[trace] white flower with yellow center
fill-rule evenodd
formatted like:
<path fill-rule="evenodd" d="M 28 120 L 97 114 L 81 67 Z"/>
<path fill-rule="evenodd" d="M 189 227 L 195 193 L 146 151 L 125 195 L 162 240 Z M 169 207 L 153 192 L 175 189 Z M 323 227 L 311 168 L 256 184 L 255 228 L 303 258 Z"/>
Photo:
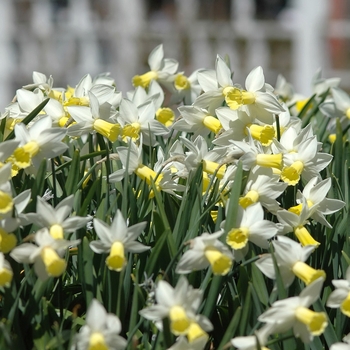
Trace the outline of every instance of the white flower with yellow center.
<path fill-rule="evenodd" d="M 224 59 L 217 55 L 216 60 L 215 66 L 215 70 L 203 70 L 199 71 L 197 75 L 198 81 L 204 93 L 195 100 L 194 105 L 200 108 L 207 109 L 210 113 L 214 114 L 216 108 L 220 107 L 225 100 L 224 89 L 233 88 L 232 76 L 233 74 Z"/>
<path fill-rule="evenodd" d="M 162 44 L 154 48 L 150 54 L 148 58 L 148 63 L 151 70 L 141 75 L 137 75 L 133 77 L 132 82 L 135 87 L 140 86 L 147 88 L 152 80 L 155 80 L 161 83 L 167 80 L 169 76 L 175 73 L 178 67 L 178 62 L 173 59 L 164 58 L 164 53 L 163 46 Z"/>
<path fill-rule="evenodd" d="M 206 110 L 200 108 L 196 106 L 182 106 L 178 108 L 182 118 L 174 123 L 173 128 L 176 130 L 189 132 L 194 133 L 194 138 L 198 136 L 198 135 L 205 136 L 212 132 L 216 135 L 221 130 L 222 126 L 220 122 L 216 117 L 212 115 Z"/>
<path fill-rule="evenodd" d="M 215 110 L 218 118 L 222 124 L 222 126 L 225 131 L 215 140 L 214 139 L 216 145 L 228 146 L 229 140 L 240 141 L 248 138 L 248 132 L 252 137 L 252 138 L 260 142 L 264 146 L 268 146 L 271 144 L 276 132 L 273 125 L 260 123 L 254 116 L 248 114 L 242 110 L 233 110 L 227 107 L 221 107 Z"/>
<path fill-rule="evenodd" d="M 232 87 L 224 89 L 223 93 L 225 96 L 225 101 L 230 108 L 235 110 L 241 108 L 262 122 L 268 124 L 272 124 L 274 120 L 273 114 L 278 114 L 286 111 L 278 101 L 275 95 L 266 86 L 262 67 L 259 66 L 252 70 L 248 75 L 245 82 L 246 90 L 236 87 Z"/>
<path fill-rule="evenodd" d="M 221 179 L 224 177 L 226 169 L 226 165 L 220 162 L 225 158 L 226 152 L 226 148 L 215 148 L 209 151 L 207 143 L 205 139 L 201 136 L 197 136 L 195 140 L 191 141 L 184 137 L 180 136 L 181 143 L 189 150 L 185 152 L 185 157 L 183 161 L 188 171 L 189 172 L 196 169 L 202 162 L 203 166 L 203 172 L 212 175 L 216 174 L 217 178 Z"/>
<path fill-rule="evenodd" d="M 333 157 L 330 154 L 317 152 L 318 144 L 316 136 L 315 136 L 302 142 L 299 146 L 297 153 L 292 153 L 284 154 L 283 161 L 284 159 L 284 166 L 281 172 L 281 179 L 289 185 L 295 186 L 299 182 L 301 177 L 305 180 L 308 181 L 315 176 L 320 177 L 320 171 L 324 169 L 331 161 Z"/>
<path fill-rule="evenodd" d="M 68 147 L 62 140 L 66 134 L 66 130 L 59 128 L 53 128 L 51 117 L 46 116 L 33 123 L 28 130 L 24 124 L 17 124 L 15 127 L 15 140 L 20 142 L 20 145 L 14 150 L 13 154 L 9 157 L 9 161 L 15 166 L 21 169 L 25 169 L 33 165 L 34 169 L 38 169 L 43 159 L 48 159 L 63 154 Z"/>
<path fill-rule="evenodd" d="M 267 323 L 273 325 L 275 333 L 281 333 L 287 331 L 292 328 L 295 336 L 300 338 L 305 343 L 311 342 L 315 336 L 321 335 L 324 331 L 328 324 L 327 319 L 327 315 L 323 312 L 316 312 L 309 309 L 308 307 L 318 299 L 321 291 L 324 279 L 323 278 L 319 278 L 305 288 L 298 297 L 293 297 L 277 301 L 272 304 L 271 308 L 258 317 L 258 321 Z"/>
<path fill-rule="evenodd" d="M 23 263 L 34 264 L 34 269 L 39 279 L 44 280 L 50 277 L 59 277 L 66 271 L 66 260 L 62 257 L 68 247 L 74 246 L 80 243 L 80 240 L 69 241 L 64 239 L 56 240 L 51 236 L 47 228 L 44 228 L 36 232 L 34 239 L 36 244 L 24 243 L 18 246 L 11 251 L 10 256 L 19 263 Z"/>
<path fill-rule="evenodd" d="M 329 295 L 327 302 L 327 306 L 333 308 L 340 308 L 341 312 L 348 317 L 350 317 L 350 267 L 348 267 L 346 271 L 346 279 L 332 280 L 332 283 L 336 289 Z"/>
<path fill-rule="evenodd" d="M 130 174 L 135 173 L 138 177 L 149 185 L 151 185 L 154 181 L 157 190 L 174 194 L 174 191 L 184 191 L 185 187 L 182 185 L 178 185 L 172 176 L 171 170 L 165 169 L 162 173 L 158 173 L 154 170 L 142 163 L 142 141 L 139 147 L 133 142 L 129 141 L 129 147 L 117 147 L 117 151 L 120 159 L 123 165 L 123 168 L 116 171 L 109 176 L 109 181 L 116 182 L 120 181 L 124 178 L 126 171 Z M 161 170 L 161 167 L 157 166 L 157 170 Z"/>
<path fill-rule="evenodd" d="M 1 251 L 0 253 L 0 287 L 6 287 L 10 286 L 13 276 L 13 272 L 10 264 L 5 258 L 4 254 Z"/>
<path fill-rule="evenodd" d="M 299 241 L 303 246 L 310 245 L 317 247 L 320 243 L 315 240 L 308 231 L 305 226 L 308 222 L 308 220 L 314 213 L 317 209 L 317 204 L 310 207 L 306 204 L 306 199 L 302 197 L 302 207 L 301 211 L 299 215 L 287 210 L 281 210 L 277 211 L 276 215 L 279 222 L 282 226 L 281 234 L 285 234 L 290 232 L 294 232 Z"/>
<path fill-rule="evenodd" d="M 37 197 L 37 202 L 36 213 L 27 213 L 27 219 L 41 228 L 46 227 L 49 231 L 50 235 L 55 239 L 64 239 L 66 235 L 75 231 L 85 226 L 93 218 L 89 217 L 69 216 L 71 214 L 74 200 L 74 194 L 64 199 L 54 208 L 41 197 Z"/>
<path fill-rule="evenodd" d="M 170 84 L 166 83 L 164 85 L 169 89 L 172 94 L 168 105 L 177 104 L 183 101 L 184 105 L 192 105 L 196 99 L 200 94 L 202 89 L 198 82 L 197 75 L 199 70 L 195 70 L 191 75 L 187 76 L 180 72 L 174 75 L 169 77 Z"/>
<path fill-rule="evenodd" d="M 308 182 L 304 188 L 302 193 L 298 190 L 297 197 L 297 201 L 298 205 L 290 208 L 287 210 L 295 213 L 299 215 L 301 211 L 302 207 L 302 198 L 304 197 L 308 206 L 311 207 L 316 205 L 316 210 L 311 216 L 311 218 L 320 223 L 330 228 L 332 227 L 325 218 L 324 215 L 328 215 L 336 212 L 340 210 L 345 206 L 345 202 L 335 199 L 325 198 L 331 186 L 331 178 L 328 178 L 322 181 L 318 182 L 318 178 L 314 177 Z"/>
<path fill-rule="evenodd" d="M 140 315 L 149 320 L 154 321 L 158 329 L 162 330 L 162 320 L 167 317 L 169 318 L 171 332 L 176 335 L 186 335 L 188 338 L 189 332 L 193 332 L 190 335 L 194 335 L 198 333 L 193 329 L 191 330 L 194 321 L 197 321 L 202 329 L 208 331 L 212 330 L 212 325 L 206 317 L 201 315 L 197 317 L 196 313 L 202 301 L 202 291 L 198 289 L 193 289 L 188 283 L 187 278 L 181 276 L 175 288 L 171 287 L 166 281 L 160 280 L 156 286 L 155 295 L 157 303 L 140 311 Z"/>
<path fill-rule="evenodd" d="M 219 231 L 212 234 L 204 233 L 200 236 L 196 237 L 190 241 L 190 249 L 185 252 L 181 258 L 176 268 L 175 272 L 181 274 L 189 273 L 195 270 L 200 270 L 211 266 L 212 270 L 215 275 L 226 275 L 230 270 L 232 265 L 233 257 L 228 248 L 221 242 L 218 239 L 225 231 Z"/>
<path fill-rule="evenodd" d="M 59 99 L 65 107 L 70 106 L 89 106 L 91 102 L 90 97 L 90 93 L 94 95 L 97 99 L 100 105 L 104 104 L 106 102 L 113 103 L 116 97 L 115 94 L 114 81 L 113 79 L 105 75 L 101 75 L 92 80 L 91 74 L 86 74 L 80 81 L 74 89 L 70 88 L 72 93 L 65 93 L 61 94 Z"/>
<path fill-rule="evenodd" d="M 68 106 L 67 111 L 77 123 L 68 128 L 68 135 L 73 136 L 82 136 L 94 131 L 109 139 L 112 142 L 116 141 L 120 134 L 121 126 L 110 119 L 110 111 L 111 105 L 107 103 L 101 105 L 95 95 L 91 92 L 89 92 L 90 107 L 84 106 Z"/>
<path fill-rule="evenodd" d="M 310 245 L 303 247 L 298 243 L 287 237 L 283 236 L 277 236 L 277 239 L 272 242 L 275 251 L 274 255 L 276 260 L 277 265 L 280 271 L 281 277 L 285 287 L 290 287 L 296 276 L 302 280 L 307 285 L 321 277 L 325 278 L 326 276 L 324 270 L 317 270 L 309 266 L 305 262 L 314 250 L 314 246 Z M 276 273 L 273 260 L 271 254 L 265 254 L 256 263 L 257 267 L 268 277 L 272 279 L 276 279 Z"/>
<path fill-rule="evenodd" d="M 122 99 L 120 106 L 118 120 L 122 127 L 121 136 L 125 142 L 129 138 L 134 141 L 138 140 L 142 134 L 143 143 L 147 145 L 156 145 L 155 135 L 166 135 L 169 131 L 162 123 L 155 119 L 156 114 L 154 102 L 150 101 L 138 107 L 132 102 L 126 99 Z"/>
<path fill-rule="evenodd" d="M 115 315 L 107 312 L 101 303 L 97 300 L 93 299 L 87 310 L 86 317 L 86 324 L 82 326 L 78 333 L 75 337 L 74 341 L 77 350 L 120 350 L 125 349 L 127 342 L 124 338 L 119 335 L 122 328 L 119 318 Z"/>
<path fill-rule="evenodd" d="M 283 166 L 283 153 L 278 153 L 272 154 L 267 148 L 263 148 L 259 142 L 253 140 L 250 134 L 248 142 L 238 141 L 229 141 L 235 147 L 230 147 L 229 154 L 231 153 L 234 157 L 238 156 L 242 162 L 244 170 L 249 170 L 257 165 L 263 167 L 272 168 L 275 173 L 280 173 L 280 170 Z"/>
<path fill-rule="evenodd" d="M 262 248 L 267 249 L 269 245 L 268 240 L 277 234 L 278 229 L 274 223 L 264 219 L 264 214 L 263 209 L 260 203 L 256 203 L 247 207 L 245 210 L 239 206 L 236 221 L 236 225 L 232 228 L 228 228 L 226 239 L 226 243 L 232 248 L 235 260 L 242 260 L 248 251 L 249 246 L 248 243 L 249 241 Z M 223 221 L 220 226 L 224 227 L 226 221 Z"/>
<path fill-rule="evenodd" d="M 251 205 L 259 201 L 261 205 L 271 212 L 275 212 L 280 209 L 279 204 L 276 200 L 284 191 L 288 185 L 279 181 L 279 175 L 273 173 L 272 168 L 266 168 L 255 166 L 257 167 L 252 168 L 249 174 L 246 186 L 243 192 L 243 196 L 239 198 L 239 203 L 244 209 Z"/>
<path fill-rule="evenodd" d="M 129 227 L 127 225 L 120 210 L 118 210 L 110 226 L 104 222 L 96 218 L 92 221 L 97 235 L 101 239 L 90 242 L 90 248 L 96 253 L 100 254 L 105 253 L 109 254 L 106 260 L 106 263 L 109 269 L 117 271 L 122 271 L 127 262 L 126 252 L 141 253 L 151 248 L 135 241 L 142 232 L 147 224 L 146 222 L 142 222 Z"/>

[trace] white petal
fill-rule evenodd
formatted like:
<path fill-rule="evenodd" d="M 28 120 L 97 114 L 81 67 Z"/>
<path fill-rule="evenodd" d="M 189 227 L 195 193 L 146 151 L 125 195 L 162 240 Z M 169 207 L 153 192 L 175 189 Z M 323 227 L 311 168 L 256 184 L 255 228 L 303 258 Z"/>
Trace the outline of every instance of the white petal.
<path fill-rule="evenodd" d="M 245 84 L 247 91 L 255 92 L 263 88 L 264 84 L 265 84 L 265 80 L 262 67 L 258 66 L 259 67 L 254 68 L 249 74 L 246 79 Z"/>

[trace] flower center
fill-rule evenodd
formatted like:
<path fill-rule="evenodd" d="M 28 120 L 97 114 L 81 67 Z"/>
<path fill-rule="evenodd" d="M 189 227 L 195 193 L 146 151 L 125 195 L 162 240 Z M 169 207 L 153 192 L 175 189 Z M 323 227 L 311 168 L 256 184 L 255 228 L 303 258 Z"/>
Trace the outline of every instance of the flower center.
<path fill-rule="evenodd" d="M 102 119 L 96 119 L 93 124 L 93 128 L 95 131 L 109 139 L 111 142 L 115 142 L 117 139 L 120 133 L 120 125 L 118 124 L 113 124 L 106 121 Z"/>
<path fill-rule="evenodd" d="M 310 245 L 314 245 L 315 247 L 315 248 L 319 246 L 321 244 L 315 240 L 310 234 L 307 229 L 303 226 L 299 226 L 293 229 L 295 234 L 302 246 Z"/>
<path fill-rule="evenodd" d="M 142 75 L 137 75 L 133 77 L 132 82 L 135 87 L 140 86 L 144 87 L 142 88 L 147 88 L 152 80 L 157 80 L 158 76 L 157 72 L 153 71 L 150 71 Z"/>
<path fill-rule="evenodd" d="M 108 350 L 109 348 L 106 343 L 104 337 L 104 335 L 100 332 L 93 332 L 90 337 L 89 341 L 89 345 L 88 350 Z"/>
<path fill-rule="evenodd" d="M 17 239 L 14 233 L 8 233 L 2 229 L 0 229 L 0 251 L 4 253 L 5 254 L 9 252 L 15 247 L 17 243 Z"/>
<path fill-rule="evenodd" d="M 214 274 L 217 275 L 226 275 L 229 271 L 232 265 L 232 261 L 229 257 L 225 255 L 216 248 L 212 246 L 207 246 L 204 253 L 212 268 Z"/>
<path fill-rule="evenodd" d="M 304 164 L 300 161 L 295 161 L 291 166 L 282 168 L 281 177 L 282 180 L 290 185 L 294 186 L 299 182 L 300 178 L 300 176 L 304 168 Z"/>
<path fill-rule="evenodd" d="M 295 316 L 298 321 L 306 325 L 311 334 L 317 336 L 323 333 L 327 325 L 327 318 L 325 313 L 323 312 L 315 312 L 304 307 L 298 307 L 295 312 Z"/>
<path fill-rule="evenodd" d="M 125 125 L 123 128 L 122 135 L 126 142 L 126 138 L 129 137 L 134 141 L 136 141 L 139 137 L 139 136 L 141 129 L 141 125 L 137 122 L 134 123 Z"/>
<path fill-rule="evenodd" d="M 172 306 L 170 310 L 169 315 L 171 331 L 176 335 L 185 334 L 188 330 L 190 326 L 190 320 L 189 320 L 183 307 L 181 306 Z"/>
<path fill-rule="evenodd" d="M 240 197 L 239 202 L 240 206 L 241 206 L 245 209 L 249 206 L 255 203 L 259 200 L 259 194 L 258 192 L 254 190 L 251 190 L 247 192 L 247 193 L 244 197 Z"/>
<path fill-rule="evenodd" d="M 279 154 L 257 154 L 256 159 L 256 164 L 263 167 L 278 168 L 279 170 L 282 166 L 282 160 L 283 158 L 281 153 Z"/>
<path fill-rule="evenodd" d="M 190 89 L 191 86 L 190 83 L 185 75 L 181 74 L 177 74 L 174 81 L 174 85 L 177 90 L 182 91 L 180 90 Z"/>
<path fill-rule="evenodd" d="M 262 126 L 254 124 L 253 124 L 249 126 L 249 129 L 253 138 L 259 141 L 264 146 L 269 146 L 272 142 L 272 140 L 275 136 L 275 130 L 273 126 L 269 125 Z"/>
<path fill-rule="evenodd" d="M 189 327 L 187 334 L 187 336 L 189 343 L 191 343 L 197 339 L 204 337 L 207 339 L 208 338 L 208 334 L 200 327 L 198 323 L 194 322 L 192 322 Z"/>
<path fill-rule="evenodd" d="M 13 154 L 11 161 L 17 166 L 22 169 L 29 167 L 31 164 L 31 160 L 39 151 L 40 150 L 39 145 L 36 141 L 31 141 L 29 142 L 23 146 L 16 149 Z"/>
<path fill-rule="evenodd" d="M 50 247 L 44 247 L 41 251 L 41 257 L 44 264 L 47 272 L 49 276 L 57 277 L 61 276 L 64 272 L 66 268 L 66 261 L 58 256 L 57 252 L 52 248 Z"/>
<path fill-rule="evenodd" d="M 156 112 L 156 119 L 161 123 L 168 127 L 173 124 L 175 117 L 173 110 L 169 108 L 159 108 Z"/>
<path fill-rule="evenodd" d="M 219 120 L 216 118 L 212 116 L 205 116 L 202 122 L 205 127 L 216 134 L 221 130 L 222 126 Z"/>
<path fill-rule="evenodd" d="M 55 239 L 62 239 L 64 238 L 64 234 L 62 226 L 58 224 L 55 224 L 50 227 L 50 231 L 49 231 L 51 236 Z"/>
<path fill-rule="evenodd" d="M 213 175 L 215 172 L 216 171 L 217 171 L 216 176 L 217 178 L 222 179 L 225 173 L 226 167 L 226 165 L 222 165 L 222 166 L 218 163 L 207 160 L 203 160 L 203 171 Z"/>
<path fill-rule="evenodd" d="M 123 268 L 126 262 L 125 260 L 124 247 L 123 243 L 119 241 L 115 241 L 112 245 L 109 256 L 107 257 L 106 262 L 107 265 L 110 270 L 121 271 Z"/>
<path fill-rule="evenodd" d="M 229 232 L 226 239 L 227 244 L 236 250 L 244 248 L 247 245 L 248 241 L 249 231 L 246 227 L 243 227 L 239 228 L 235 228 L 229 231 Z"/>
<path fill-rule="evenodd" d="M 0 190 L 0 214 L 6 214 L 12 211 L 13 207 L 13 201 L 11 196 L 7 193 Z"/>
<path fill-rule="evenodd" d="M 300 261 L 298 261 L 293 265 L 292 269 L 293 273 L 299 278 L 307 285 L 311 283 L 317 279 L 321 277 L 326 278 L 326 273 L 322 270 L 317 270 L 311 267 L 304 262 Z"/>
<path fill-rule="evenodd" d="M 344 314 L 349 317 L 350 317 L 350 293 L 348 293 L 347 297 L 343 300 L 340 306 L 340 308 L 343 314 Z"/>
<path fill-rule="evenodd" d="M 13 276 L 13 272 L 10 270 L 6 268 L 2 268 L 0 272 L 0 286 L 2 287 L 11 283 Z"/>
<path fill-rule="evenodd" d="M 254 93 L 243 90 L 233 87 L 226 87 L 223 91 L 224 97 L 225 95 L 225 100 L 227 104 L 231 109 L 236 110 L 242 106 L 242 105 L 246 105 L 255 103 L 256 98 Z"/>

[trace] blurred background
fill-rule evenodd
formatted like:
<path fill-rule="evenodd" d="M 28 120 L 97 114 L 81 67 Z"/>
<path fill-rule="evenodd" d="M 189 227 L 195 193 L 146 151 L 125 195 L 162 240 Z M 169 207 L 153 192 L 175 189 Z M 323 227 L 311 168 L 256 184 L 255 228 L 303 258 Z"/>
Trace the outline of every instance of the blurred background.
<path fill-rule="evenodd" d="M 135 74 L 142 74 L 148 70 L 147 58 L 152 49 L 160 43 L 164 44 L 165 57 L 177 59 L 179 63 L 179 70 L 189 74 L 197 68 L 214 68 L 216 54 L 230 57 L 235 82 L 243 84 L 246 76 L 250 70 L 258 65 L 263 67 L 267 81 L 274 86 L 278 73 L 283 74 L 294 86 L 296 91 L 307 95 L 312 93 L 311 79 L 318 68 L 322 68 L 324 78 L 341 77 L 341 87 L 350 91 L 350 62 L 349 58 L 350 42 L 350 2 L 345 0 L 54 0 L 0 0 L 0 102 L 1 112 L 12 99 L 17 89 L 31 82 L 33 69 L 54 77 L 54 87 L 75 86 L 86 72 L 94 75 L 108 71 L 115 78 L 118 90 L 126 91 L 132 88 L 131 79 Z"/>

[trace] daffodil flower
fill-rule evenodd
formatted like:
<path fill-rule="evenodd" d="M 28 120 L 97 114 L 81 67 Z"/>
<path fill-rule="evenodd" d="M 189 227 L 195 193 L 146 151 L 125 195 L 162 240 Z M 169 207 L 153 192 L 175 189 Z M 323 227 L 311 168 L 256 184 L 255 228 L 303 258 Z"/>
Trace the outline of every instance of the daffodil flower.
<path fill-rule="evenodd" d="M 68 135 L 73 136 L 78 136 L 85 135 L 93 131 L 97 132 L 108 139 L 112 142 L 116 141 L 120 134 L 121 128 L 119 124 L 110 119 L 110 109 L 111 105 L 107 103 L 103 105 L 101 105 L 96 96 L 91 92 L 88 93 L 90 106 L 68 106 L 67 108 L 68 112 L 77 123 L 68 128 Z"/>
<path fill-rule="evenodd" d="M 127 225 L 120 210 L 118 210 L 112 222 L 111 227 L 101 220 L 94 218 L 93 223 L 97 236 L 101 239 L 90 242 L 90 248 L 96 253 L 100 254 L 105 253 L 109 254 L 106 260 L 106 263 L 109 269 L 117 271 L 122 271 L 127 262 L 126 253 L 129 251 L 133 253 L 141 253 L 151 248 L 144 245 L 136 241 L 135 241 L 144 229 L 147 223 L 146 222 L 142 222 L 129 227 Z"/>
<path fill-rule="evenodd" d="M 279 268 L 282 280 L 285 287 L 290 287 L 296 276 L 302 280 L 307 285 L 321 277 L 325 278 L 326 274 L 323 270 L 317 270 L 306 264 L 305 262 L 314 250 L 314 246 L 312 245 L 303 246 L 289 238 L 284 236 L 277 236 L 277 239 L 272 242 L 275 252 L 274 254 L 278 268 Z M 272 279 L 276 279 L 276 273 L 273 260 L 271 254 L 264 255 L 255 263 L 260 270 L 268 277 Z"/>
<path fill-rule="evenodd" d="M 156 286 L 155 293 L 157 304 L 148 307 L 140 311 L 140 315 L 149 320 L 154 321 L 158 329 L 162 330 L 162 320 L 167 317 L 169 318 L 171 332 L 176 335 L 183 335 L 188 337 L 190 331 L 196 331 L 190 328 L 195 320 L 203 330 L 208 331 L 212 330 L 212 324 L 207 318 L 202 315 L 198 318 L 196 318 L 196 313 L 202 301 L 202 291 L 198 289 L 193 289 L 188 283 L 187 279 L 181 276 L 175 288 L 171 287 L 166 281 L 160 280 Z"/>
<path fill-rule="evenodd" d="M 223 231 L 219 231 L 212 234 L 204 233 L 200 236 L 196 237 L 190 241 L 190 249 L 185 252 L 181 258 L 176 268 L 175 272 L 180 274 L 189 273 L 195 270 L 200 270 L 211 266 L 213 273 L 217 275 L 225 275 L 229 272 L 232 265 L 233 256 L 227 247 L 217 239 L 225 232 Z"/>
<path fill-rule="evenodd" d="M 59 277 L 66 271 L 66 263 L 65 259 L 61 257 L 67 248 L 79 244 L 80 240 L 69 241 L 64 239 L 56 240 L 51 236 L 47 228 L 40 229 L 42 230 L 37 231 L 34 237 L 35 244 L 29 243 L 23 243 L 12 250 L 10 255 L 16 262 L 23 263 L 34 264 L 34 269 L 39 279 L 44 280 L 50 277 Z"/>
<path fill-rule="evenodd" d="M 297 201 L 298 205 L 290 208 L 287 210 L 295 213 L 299 215 L 301 211 L 302 207 L 302 198 L 304 197 L 309 208 L 316 205 L 316 209 L 311 216 L 311 218 L 320 223 L 330 228 L 332 227 L 328 222 L 324 216 L 334 213 L 340 210 L 345 206 L 345 202 L 335 199 L 325 198 L 331 186 L 331 179 L 329 178 L 318 182 L 318 177 L 314 177 L 306 184 L 302 192 L 298 191 L 297 196 Z"/>
<path fill-rule="evenodd" d="M 304 246 L 308 245 L 319 246 L 320 243 L 315 240 L 308 231 L 305 225 L 308 224 L 308 220 L 313 214 L 317 209 L 317 204 L 310 207 L 306 204 L 306 199 L 302 197 L 302 207 L 301 211 L 299 215 L 287 210 L 278 210 L 276 214 L 279 222 L 283 226 L 282 233 L 283 234 L 290 232 L 294 232 L 300 243 Z"/>
<path fill-rule="evenodd" d="M 198 135 L 205 136 L 212 132 L 215 134 L 218 134 L 222 127 L 220 121 L 216 117 L 212 115 L 206 110 L 200 108 L 196 106 L 182 106 L 178 108 L 182 118 L 173 124 L 173 128 L 176 130 L 189 132 L 194 133 L 194 137 L 195 139 Z"/>
<path fill-rule="evenodd" d="M 152 145 L 156 144 L 155 135 L 166 135 L 169 131 L 162 123 L 155 119 L 156 113 L 155 107 L 151 100 L 147 102 L 138 108 L 135 104 L 127 99 L 122 99 L 120 106 L 118 120 L 122 127 L 121 136 L 124 140 L 128 140 L 129 138 L 134 141 L 139 140 L 142 133 L 142 142 L 147 145 L 153 144 Z"/>
<path fill-rule="evenodd" d="M 67 217 L 71 214 L 74 200 L 74 194 L 64 199 L 54 208 L 43 199 L 41 197 L 37 197 L 37 204 L 36 213 L 28 213 L 27 217 L 31 222 L 35 224 L 41 228 L 44 227 L 48 228 L 51 236 L 55 239 L 64 239 L 67 234 L 74 232 L 80 228 L 84 227 L 92 218 L 90 216 L 86 217 L 73 216 Z"/>
<path fill-rule="evenodd" d="M 278 230 L 276 226 L 273 222 L 263 219 L 264 216 L 263 209 L 260 203 L 256 203 L 247 207 L 245 210 L 241 207 L 238 208 L 236 223 L 235 227 L 229 228 L 226 237 L 226 242 L 233 250 L 235 260 L 242 260 L 248 251 L 248 242 L 250 241 L 256 245 L 264 249 L 268 248 L 269 244 L 268 240 L 277 234 Z M 224 227 L 226 221 L 223 221 L 220 227 Z"/>
<path fill-rule="evenodd" d="M 25 169 L 32 166 L 36 169 L 38 169 L 41 163 L 44 158 L 48 159 L 62 154 L 68 147 L 62 140 L 66 134 L 66 130 L 59 128 L 52 128 L 52 121 L 50 116 L 45 116 L 36 121 L 28 130 L 24 124 L 17 124 L 15 127 L 15 140 L 20 142 L 19 147 L 17 147 L 9 158 L 9 160 L 12 164 L 20 169 Z"/>
<path fill-rule="evenodd" d="M 271 212 L 275 212 L 280 209 L 279 204 L 276 199 L 278 197 L 283 193 L 288 185 L 279 181 L 279 175 L 273 173 L 272 168 L 267 168 L 257 166 L 252 168 L 250 172 L 248 177 L 246 186 L 243 192 L 243 196 L 239 200 L 239 204 L 244 208 L 246 208 L 254 203 L 258 202 L 264 207 Z"/>
<path fill-rule="evenodd" d="M 122 328 L 119 318 L 115 315 L 107 312 L 101 303 L 95 299 L 93 299 L 87 310 L 86 319 L 86 324 L 82 326 L 74 340 L 76 350 L 120 350 L 125 349 L 127 342 L 124 338 L 119 335 Z"/>
<path fill-rule="evenodd" d="M 152 80 L 155 80 L 159 82 L 166 81 L 169 76 L 170 75 L 175 73 L 178 67 L 178 62 L 173 59 L 164 58 L 164 52 L 162 44 L 154 48 L 150 54 L 148 58 L 148 63 L 151 70 L 141 75 L 137 75 L 133 77 L 132 82 L 135 87 L 140 86 L 147 88 Z"/>
<path fill-rule="evenodd" d="M 305 343 L 311 342 L 315 336 L 321 335 L 324 331 L 328 324 L 326 314 L 323 312 L 316 312 L 309 309 L 308 307 L 318 299 L 321 291 L 324 280 L 323 278 L 319 278 L 303 289 L 299 296 L 276 301 L 272 304 L 271 308 L 258 317 L 258 321 L 267 323 L 273 325 L 275 333 L 282 333 L 292 328 L 295 336 L 300 338 Z"/>
<path fill-rule="evenodd" d="M 341 312 L 350 318 L 350 267 L 348 267 L 346 271 L 346 279 L 332 280 L 332 283 L 336 289 L 329 295 L 327 302 L 327 306 L 333 308 L 340 308 Z"/>

